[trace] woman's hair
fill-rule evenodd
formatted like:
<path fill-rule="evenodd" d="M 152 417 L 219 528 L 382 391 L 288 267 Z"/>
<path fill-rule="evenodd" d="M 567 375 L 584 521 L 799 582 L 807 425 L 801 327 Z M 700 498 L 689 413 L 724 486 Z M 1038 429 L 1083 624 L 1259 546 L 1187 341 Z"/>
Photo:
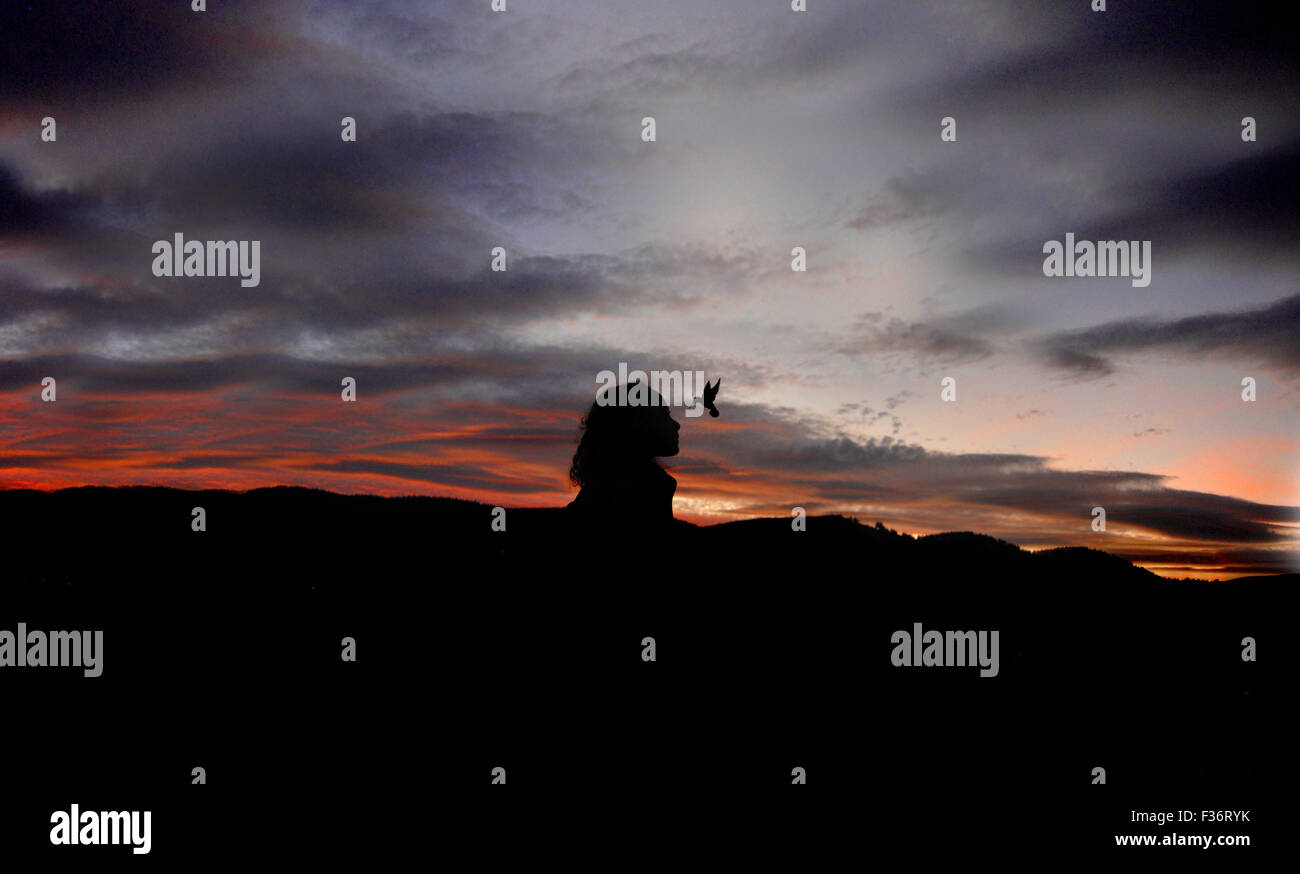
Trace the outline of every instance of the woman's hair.
<path fill-rule="evenodd" d="M 649 415 L 653 414 L 655 405 L 661 404 L 661 397 L 647 387 L 649 405 L 617 405 L 614 387 L 601 393 L 607 401 L 603 405 L 598 398 L 581 421 L 579 442 L 572 460 L 569 476 L 572 483 L 581 487 L 598 480 L 609 473 L 635 465 L 649 463 L 658 466 L 648 447 L 646 435 Z"/>

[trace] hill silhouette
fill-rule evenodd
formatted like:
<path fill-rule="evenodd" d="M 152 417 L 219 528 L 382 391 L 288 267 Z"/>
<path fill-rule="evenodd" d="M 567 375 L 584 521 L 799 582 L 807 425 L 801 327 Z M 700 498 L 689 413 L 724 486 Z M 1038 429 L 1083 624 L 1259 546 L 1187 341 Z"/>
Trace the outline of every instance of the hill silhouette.
<path fill-rule="evenodd" d="M 492 530 L 492 505 L 450 498 L 347 495 L 286 485 L 243 492 L 136 486 L 0 491 L 0 512 L 12 541 L 33 545 L 12 556 L 11 573 L 19 580 L 56 580 L 109 570 L 108 556 L 129 552 L 182 572 L 173 582 L 230 580 L 231 572 L 247 577 L 249 556 L 255 554 L 266 579 L 278 572 L 321 571 L 324 586 L 363 566 L 372 582 L 386 581 L 374 570 L 413 551 L 440 544 L 485 567 L 532 563 L 540 555 L 583 548 L 583 544 L 638 533 L 615 518 L 575 520 L 561 508 L 507 509 L 505 532 Z M 906 572 L 915 579 L 958 575 L 971 584 L 1077 581 L 1100 587 L 1154 588 L 1174 583 L 1101 550 L 1075 547 L 1028 552 L 1009 542 L 969 531 L 915 537 L 839 515 L 808 518 L 806 532 L 793 532 L 789 519 L 760 518 L 699 527 L 680 520 L 654 538 L 670 537 L 665 547 L 724 560 L 729 571 L 770 571 L 809 560 L 869 563 L 872 572 Z M 1296 583 L 1300 575 L 1242 578 L 1240 582 L 1265 587 Z M 206 532 L 191 530 L 193 507 L 206 511 Z M 51 548 L 55 540 L 68 548 Z"/>
<path fill-rule="evenodd" d="M 87 487 L 48 492 L 0 491 L 7 549 L 0 628 L 104 628 L 106 671 L 92 682 L 70 672 L 6 672 L 6 705 L 39 716 L 41 749 L 75 750 L 88 717 L 107 757 L 27 756 L 17 764 L 17 785 L 41 788 L 40 811 L 58 809 L 76 786 L 134 787 L 140 808 L 163 799 L 186 815 L 158 837 L 203 842 L 206 818 L 236 803 L 267 831 L 284 829 L 283 790 L 314 798 L 373 798 L 407 791 L 414 764 L 428 750 L 434 793 L 454 807 L 500 763 L 526 792 L 563 785 L 638 810 L 648 793 L 681 804 L 684 775 L 703 781 L 701 798 L 762 798 L 789 783 L 792 764 L 845 800 L 876 791 L 879 829 L 920 839 L 939 791 L 958 806 L 943 827 L 974 841 L 1014 810 L 1018 841 L 1047 840 L 1059 853 L 1062 822 L 1099 847 L 1141 807 L 1254 806 L 1287 783 L 1274 758 L 1288 726 L 1296 575 L 1210 584 L 1166 580 L 1099 550 L 1071 548 L 1031 552 L 984 534 L 958 532 L 916 537 L 842 516 L 811 517 L 802 533 L 783 518 L 645 527 L 557 508 L 507 510 L 505 532 L 493 531 L 490 505 L 441 498 L 352 496 L 286 486 L 246 492 Z M 989 680 L 971 668 L 894 667 L 891 636 L 918 623 L 931 630 L 992 629 L 1000 633 L 1000 670 Z M 379 829 L 382 806 L 343 805 L 332 818 L 305 804 L 290 820 L 296 833 L 328 841 L 333 833 Z M 187 792 L 189 768 L 199 761 L 221 782 L 200 798 Z M 1259 662 L 1240 658 L 1245 636 L 1261 640 Z M 344 636 L 357 641 L 356 664 L 339 659 Z M 190 530 L 193 507 L 205 508 L 207 531 Z M 1110 786 L 1091 787 L 1091 768 L 1107 767 Z M 653 666 L 640 659 L 647 636 L 659 647 Z M 282 789 L 247 797 L 269 779 Z"/>

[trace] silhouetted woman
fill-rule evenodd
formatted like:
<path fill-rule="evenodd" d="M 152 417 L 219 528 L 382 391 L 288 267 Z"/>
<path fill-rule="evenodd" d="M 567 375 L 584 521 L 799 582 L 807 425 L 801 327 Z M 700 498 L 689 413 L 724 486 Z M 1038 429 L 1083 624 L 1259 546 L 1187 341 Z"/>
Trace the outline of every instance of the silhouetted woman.
<path fill-rule="evenodd" d="M 681 426 L 671 415 L 667 406 L 661 404 L 661 396 L 647 388 L 650 405 L 620 406 L 613 403 L 615 388 L 602 393 L 612 401 L 604 405 L 595 401 L 581 423 L 582 435 L 571 464 L 570 479 L 581 491 L 567 507 L 574 516 L 600 526 L 627 525 L 652 528 L 673 523 L 672 502 L 677 482 L 654 459 L 675 456 L 679 453 L 678 433 Z"/>

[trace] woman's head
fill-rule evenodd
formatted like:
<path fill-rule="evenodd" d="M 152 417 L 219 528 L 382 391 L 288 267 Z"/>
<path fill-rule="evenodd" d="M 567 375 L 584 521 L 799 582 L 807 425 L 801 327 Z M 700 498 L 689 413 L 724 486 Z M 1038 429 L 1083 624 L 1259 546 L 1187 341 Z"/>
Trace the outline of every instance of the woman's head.
<path fill-rule="evenodd" d="M 617 405 L 617 387 L 613 387 L 604 391 L 593 404 L 580 425 L 582 433 L 571 465 L 570 478 L 574 484 L 581 486 L 609 472 L 652 461 L 656 457 L 674 456 L 679 452 L 678 433 L 681 425 L 674 420 L 659 394 L 646 387 L 647 403 L 636 405 Z"/>

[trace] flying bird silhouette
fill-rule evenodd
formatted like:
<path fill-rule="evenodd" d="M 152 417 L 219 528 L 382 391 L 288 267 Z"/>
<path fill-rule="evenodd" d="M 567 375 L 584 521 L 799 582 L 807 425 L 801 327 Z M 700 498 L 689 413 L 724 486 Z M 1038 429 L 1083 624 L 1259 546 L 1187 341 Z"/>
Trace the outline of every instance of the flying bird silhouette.
<path fill-rule="evenodd" d="M 711 386 L 706 382 L 703 392 L 703 404 L 710 412 L 711 417 L 719 417 L 719 412 L 714 403 L 720 387 L 721 380 L 719 377 L 715 384 Z"/>

